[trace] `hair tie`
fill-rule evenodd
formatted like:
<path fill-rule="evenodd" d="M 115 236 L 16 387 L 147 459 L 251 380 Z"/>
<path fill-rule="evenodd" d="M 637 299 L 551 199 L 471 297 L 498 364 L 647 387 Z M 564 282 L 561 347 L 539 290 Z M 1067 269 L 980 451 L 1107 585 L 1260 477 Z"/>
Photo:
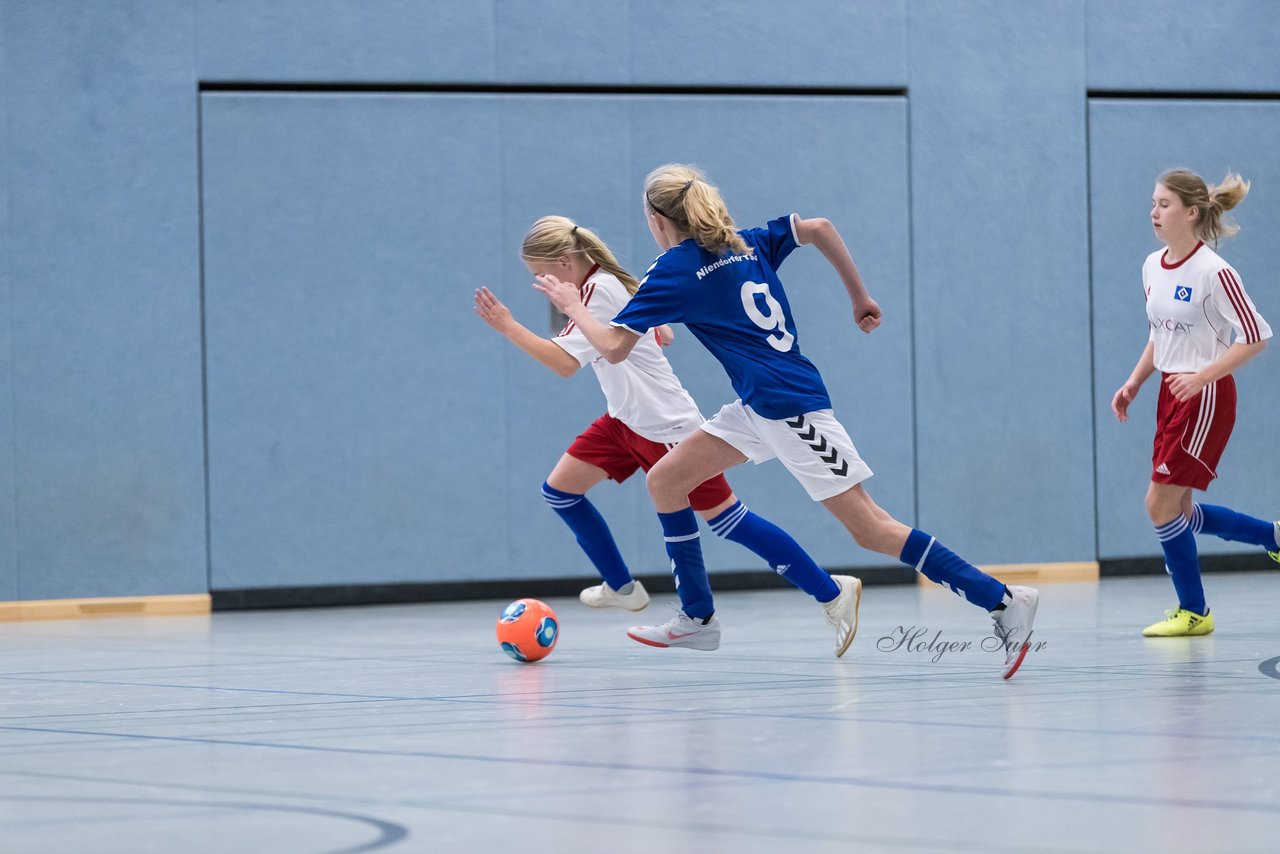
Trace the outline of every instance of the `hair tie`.
<path fill-rule="evenodd" d="M 578 230 L 578 225 L 575 224 L 572 228 L 571 231 L 571 235 L 576 237 Z"/>
<path fill-rule="evenodd" d="M 668 213 L 656 204 L 646 189 L 646 199 L 650 207 L 657 213 L 673 221 L 677 221 L 673 215 Z M 682 199 L 696 179 L 690 179 L 683 184 L 681 191 L 678 191 L 678 196 Z"/>

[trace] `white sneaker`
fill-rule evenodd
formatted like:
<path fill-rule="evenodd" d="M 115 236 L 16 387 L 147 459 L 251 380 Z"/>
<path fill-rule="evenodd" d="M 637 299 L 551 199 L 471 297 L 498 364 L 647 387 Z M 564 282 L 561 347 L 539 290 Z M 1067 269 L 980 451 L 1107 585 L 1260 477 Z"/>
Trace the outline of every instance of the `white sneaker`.
<path fill-rule="evenodd" d="M 596 608 L 616 607 L 632 611 L 641 611 L 650 603 L 649 595 L 639 580 L 632 580 L 633 588 L 631 592 L 624 594 L 617 592 L 606 583 L 586 588 L 580 592 L 580 601 L 586 606 Z"/>
<path fill-rule="evenodd" d="M 992 618 L 995 624 L 995 634 L 1003 643 L 1005 654 L 1003 669 L 1003 678 L 1007 680 L 1019 669 L 1029 649 L 1033 625 L 1038 604 L 1039 593 L 1036 589 L 1024 586 L 1010 586 L 1008 589 L 1013 601 L 1003 610 L 992 612 Z"/>
<path fill-rule="evenodd" d="M 851 645 L 857 630 L 862 581 L 857 577 L 836 575 L 831 577 L 837 584 L 840 591 L 835 599 L 822 604 L 828 623 L 835 628 L 835 655 L 840 658 Z"/>
<path fill-rule="evenodd" d="M 720 644 L 720 626 L 714 614 L 705 621 L 689 617 L 681 611 L 664 624 L 657 626 L 639 626 L 628 629 L 628 637 L 643 644 L 658 647 L 687 647 L 692 649 L 708 651 L 717 649 Z"/>

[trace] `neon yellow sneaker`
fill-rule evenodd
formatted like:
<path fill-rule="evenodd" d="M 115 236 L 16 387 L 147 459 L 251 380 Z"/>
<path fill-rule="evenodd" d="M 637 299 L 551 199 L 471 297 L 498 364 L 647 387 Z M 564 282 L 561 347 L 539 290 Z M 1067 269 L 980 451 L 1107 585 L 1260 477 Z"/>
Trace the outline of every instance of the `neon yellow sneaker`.
<path fill-rule="evenodd" d="M 1280 546 L 1274 551 L 1268 551 L 1269 556 L 1278 563 L 1280 563 Z M 1276 539 L 1279 544 L 1280 542 L 1280 521 L 1275 522 L 1276 530 Z"/>
<path fill-rule="evenodd" d="M 1141 634 L 1147 637 L 1175 637 L 1208 635 L 1214 631 L 1214 620 L 1212 614 L 1198 615 L 1191 611 L 1180 608 L 1166 611 L 1166 619 L 1146 627 Z"/>

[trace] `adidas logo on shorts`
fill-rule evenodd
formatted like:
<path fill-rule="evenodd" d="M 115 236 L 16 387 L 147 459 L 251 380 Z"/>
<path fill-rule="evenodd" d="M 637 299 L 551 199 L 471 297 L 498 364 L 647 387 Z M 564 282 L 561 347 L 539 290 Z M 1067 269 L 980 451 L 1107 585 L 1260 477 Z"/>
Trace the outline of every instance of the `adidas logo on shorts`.
<path fill-rule="evenodd" d="M 1169 475 L 1170 471 L 1165 463 L 1161 463 L 1157 466 L 1156 471 L 1157 473 L 1165 475 Z"/>

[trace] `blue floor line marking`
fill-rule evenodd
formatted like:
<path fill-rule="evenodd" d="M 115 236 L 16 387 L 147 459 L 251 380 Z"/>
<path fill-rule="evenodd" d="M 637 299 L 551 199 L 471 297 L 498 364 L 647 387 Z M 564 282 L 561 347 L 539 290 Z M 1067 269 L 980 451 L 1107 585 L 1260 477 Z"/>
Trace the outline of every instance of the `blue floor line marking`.
<path fill-rule="evenodd" d="M 860 723 L 1023 732 L 1035 732 L 1114 737 L 1135 737 L 1177 739 L 1189 741 L 1239 741 L 1280 743 L 1280 737 L 1257 734 L 1235 735 L 1213 733 L 1171 732 L 1144 730 L 1104 730 L 1083 728 L 1040 726 L 1014 726 L 957 721 L 924 721 L 898 718 L 850 717 L 838 715 L 803 713 L 778 714 L 700 709 L 695 714 L 732 718 L 782 720 L 837 720 Z M 493 694 L 473 696 L 404 696 L 345 694 L 341 692 L 313 692 L 207 686 L 195 686 L 84 680 L 21 679 L 25 682 L 46 682 L 76 684 L 98 684 L 238 693 L 271 694 L 291 696 L 337 697 L 355 701 L 398 703 L 444 703 L 464 705 L 482 705 L 499 707 L 520 704 L 585 711 L 624 712 L 635 714 L 684 714 L 687 710 L 652 707 L 632 707 L 617 705 L 599 705 L 576 703 L 512 701 L 510 695 Z M 746 687 L 757 683 L 741 683 L 735 687 Z"/>
<path fill-rule="evenodd" d="M 353 821 L 372 826 L 380 834 L 372 842 L 357 846 L 330 850 L 325 854 L 358 854 L 386 847 L 408 838 L 410 832 L 404 826 L 372 817 L 338 811 L 308 807 L 240 802 L 204 802 L 173 799 L 132 798 L 105 796 L 42 795 L 37 796 L 0 794 L 1 801 L 48 803 L 52 802 L 156 806 L 169 806 L 183 808 L 230 809 L 244 811 L 294 813 Z"/>
<path fill-rule="evenodd" d="M 608 771 L 695 775 L 715 778 L 837 785 L 918 792 L 1009 797 L 1056 801 L 1074 801 L 1105 804 L 1226 810 L 1240 812 L 1256 812 L 1280 815 L 1280 804 L 1216 801 L 1182 798 L 1160 798 L 1131 795 L 1008 789 L 988 786 L 895 782 L 858 777 L 792 774 L 781 772 L 715 769 L 698 766 L 669 766 L 578 760 L 533 759 L 428 751 L 393 751 L 364 748 L 332 747 L 182 736 L 164 736 L 124 733 L 110 733 L 48 728 L 0 726 L 0 730 L 166 742 L 244 747 L 365 756 L 428 759 L 537 767 L 573 768 Z"/>

